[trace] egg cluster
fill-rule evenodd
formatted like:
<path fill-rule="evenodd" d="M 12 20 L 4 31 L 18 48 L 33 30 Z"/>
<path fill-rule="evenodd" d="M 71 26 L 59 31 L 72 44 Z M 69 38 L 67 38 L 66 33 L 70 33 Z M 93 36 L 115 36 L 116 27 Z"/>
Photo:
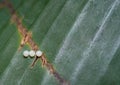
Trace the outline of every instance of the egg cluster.
<path fill-rule="evenodd" d="M 23 56 L 27 58 L 28 56 L 32 57 L 37 56 L 37 57 L 41 57 L 43 53 L 41 53 L 43 52 L 39 50 L 35 52 L 34 50 L 28 51 L 29 50 L 26 50 L 23 52 Z"/>

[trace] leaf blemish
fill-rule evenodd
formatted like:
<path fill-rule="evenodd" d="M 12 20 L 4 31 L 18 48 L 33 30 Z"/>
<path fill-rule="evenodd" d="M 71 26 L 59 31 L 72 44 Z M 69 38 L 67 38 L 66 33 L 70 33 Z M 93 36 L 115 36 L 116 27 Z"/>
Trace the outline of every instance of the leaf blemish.
<path fill-rule="evenodd" d="M 24 25 L 23 27 L 22 21 L 23 20 L 19 18 L 18 15 L 14 9 L 12 4 L 7 0 L 5 0 L 1 3 L 0 4 L 0 8 L 5 7 L 7 7 L 9 10 L 12 17 L 11 18 L 11 22 L 15 24 L 16 24 L 17 27 L 20 34 L 21 34 L 22 38 L 20 46 L 18 49 L 20 51 L 26 43 L 27 44 L 28 44 L 31 49 L 35 51 L 39 50 L 39 48 L 35 42 L 33 41 L 32 36 L 32 32 L 28 32 L 28 31 Z M 35 58 L 32 63 L 31 66 L 32 67 L 34 67 L 35 63 L 39 60 L 37 59 L 41 60 L 42 64 L 42 68 L 44 66 L 49 70 L 50 74 L 54 74 L 52 75 L 58 80 L 60 85 L 71 85 L 69 83 L 60 76 L 58 72 L 56 72 L 56 71 L 53 66 L 53 65 L 49 63 L 44 53 L 43 53 L 41 57 L 35 56 Z"/>

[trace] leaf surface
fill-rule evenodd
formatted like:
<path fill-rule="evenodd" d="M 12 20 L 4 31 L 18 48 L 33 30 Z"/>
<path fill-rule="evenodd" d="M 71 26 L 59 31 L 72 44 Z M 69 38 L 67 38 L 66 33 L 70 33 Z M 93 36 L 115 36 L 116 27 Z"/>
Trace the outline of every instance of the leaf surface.
<path fill-rule="evenodd" d="M 34 40 L 38 45 L 41 50 L 47 55 L 47 58 L 53 65 L 57 71 L 66 80 L 70 81 L 71 85 L 120 85 L 120 68 L 119 70 L 120 62 L 120 57 L 119 59 L 120 53 L 120 0 L 18 0 L 20 1 L 14 0 L 10 0 L 14 7 L 17 13 L 22 20 L 24 26 L 26 26 L 29 31 L 32 31 Z M 46 69 L 41 67 L 41 62 L 37 62 L 37 63 L 33 69 L 30 69 L 30 65 L 33 59 L 25 59 L 22 54 L 25 49 L 31 50 L 27 45 L 19 52 L 17 50 L 20 44 L 21 38 L 19 33 L 15 24 L 10 22 L 11 16 L 7 8 L 2 8 L 0 11 L 0 85 L 58 85 L 58 81 L 51 75 L 49 73 Z"/>

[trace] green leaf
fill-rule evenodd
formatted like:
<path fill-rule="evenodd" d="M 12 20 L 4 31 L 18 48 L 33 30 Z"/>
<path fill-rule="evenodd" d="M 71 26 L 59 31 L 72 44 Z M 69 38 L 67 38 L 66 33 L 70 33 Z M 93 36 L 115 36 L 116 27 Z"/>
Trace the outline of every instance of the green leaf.
<path fill-rule="evenodd" d="M 73 85 L 120 85 L 120 62 L 120 21 L 120 0 L 11 0 L 10 2 L 12 3 L 17 13 L 23 21 L 24 26 L 33 33 L 33 37 L 34 41 L 38 44 L 39 48 L 46 54 L 47 58 L 53 65 L 57 71 L 64 79 L 69 81 Z M 41 66 L 41 62 L 37 62 L 37 63 L 33 69 L 30 69 L 30 65 L 33 59 L 27 59 L 23 58 L 23 51 L 27 49 L 31 49 L 26 45 L 19 53 L 17 50 L 20 44 L 21 38 L 17 29 L 16 25 L 10 21 L 11 17 L 10 13 L 7 8 L 1 8 L 0 11 L 0 85 L 59 85 L 58 81 L 44 68 Z"/>

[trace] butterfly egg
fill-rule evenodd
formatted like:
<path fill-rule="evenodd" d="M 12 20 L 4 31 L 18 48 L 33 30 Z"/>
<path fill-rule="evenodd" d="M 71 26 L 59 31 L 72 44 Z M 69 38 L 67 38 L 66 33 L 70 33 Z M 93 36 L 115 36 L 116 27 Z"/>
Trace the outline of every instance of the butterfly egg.
<path fill-rule="evenodd" d="M 32 49 L 29 53 L 30 57 L 34 57 L 35 55 L 35 51 L 33 50 Z"/>
<path fill-rule="evenodd" d="M 29 51 L 27 50 L 26 49 L 23 53 L 24 57 L 28 57 L 29 55 Z"/>
<path fill-rule="evenodd" d="M 42 51 L 38 50 L 37 52 L 36 50 L 36 56 L 38 57 L 42 56 L 43 52 L 42 54 Z"/>

